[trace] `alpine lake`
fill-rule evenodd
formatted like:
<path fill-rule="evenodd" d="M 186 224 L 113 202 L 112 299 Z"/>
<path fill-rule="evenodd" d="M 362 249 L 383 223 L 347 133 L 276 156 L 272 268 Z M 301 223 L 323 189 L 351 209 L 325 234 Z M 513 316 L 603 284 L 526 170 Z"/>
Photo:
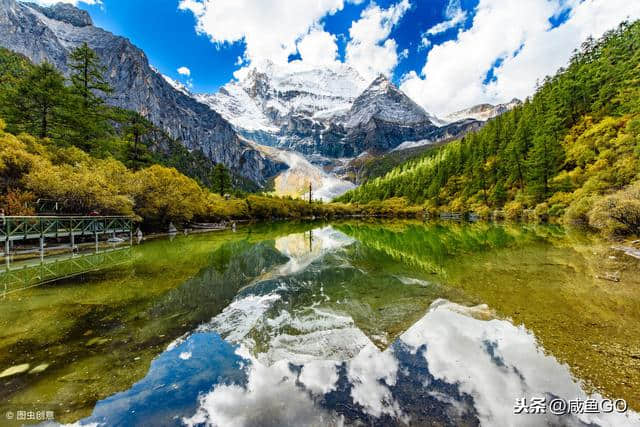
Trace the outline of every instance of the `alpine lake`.
<path fill-rule="evenodd" d="M 0 425 L 44 424 L 172 426 L 177 425 L 262 426 L 303 425 L 452 425 L 457 426 L 640 425 L 640 261 L 613 249 L 610 241 L 552 226 L 406 221 L 341 221 L 255 224 L 232 230 L 153 239 L 100 254 L 79 254 L 51 262 L 15 263 L 0 278 Z M 571 407 L 534 409 L 544 398 L 545 406 L 558 399 Z"/>

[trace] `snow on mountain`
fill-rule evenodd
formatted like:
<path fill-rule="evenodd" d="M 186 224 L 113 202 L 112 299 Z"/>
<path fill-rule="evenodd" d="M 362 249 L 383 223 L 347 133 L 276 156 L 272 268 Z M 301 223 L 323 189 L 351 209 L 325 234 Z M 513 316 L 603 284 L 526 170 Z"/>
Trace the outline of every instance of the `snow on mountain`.
<path fill-rule="evenodd" d="M 188 96 L 192 96 L 190 92 L 186 86 L 180 82 L 175 80 L 168 76 L 163 74 L 161 74 L 164 80 L 168 83 L 175 89 Z M 158 72 L 152 66 L 151 68 L 155 71 Z"/>
<path fill-rule="evenodd" d="M 419 106 L 390 82 L 386 77 L 381 75 L 373 81 L 365 91 L 356 99 L 351 108 L 349 113 L 349 117 L 345 124 L 345 127 L 352 128 L 368 123 L 372 118 L 376 118 L 386 122 L 400 123 L 406 126 L 411 126 L 417 124 L 432 124 L 429 116 L 423 108 Z"/>
<path fill-rule="evenodd" d="M 434 114 L 427 112 L 427 114 L 430 120 L 435 126 L 442 127 L 447 125 L 451 123 L 450 122 L 446 120 L 441 119 Z"/>
<path fill-rule="evenodd" d="M 245 90 L 240 84 L 233 82 L 226 85 L 214 94 L 199 94 L 194 96 L 197 100 L 209 106 L 220 114 L 237 128 L 248 131 L 261 131 L 275 133 L 279 130 L 265 114 L 255 101 Z"/>
<path fill-rule="evenodd" d="M 279 109 L 285 116 L 291 113 L 297 114 L 312 115 L 348 109 L 353 101 L 367 87 L 367 82 L 352 68 L 345 64 L 338 63 L 320 68 L 309 68 L 299 63 L 294 62 L 285 67 L 280 67 L 273 64 L 268 65 L 265 72 L 271 83 L 271 91 L 264 94 L 272 102 L 268 105 Z"/>
<path fill-rule="evenodd" d="M 444 120 L 449 123 L 456 122 L 461 120 L 470 118 L 481 121 L 483 122 L 496 117 L 514 108 L 522 103 L 519 99 L 515 98 L 507 103 L 495 105 L 489 104 L 480 104 L 467 109 L 452 113 L 444 117 Z"/>
<path fill-rule="evenodd" d="M 228 120 L 243 137 L 256 143 L 256 147 L 272 160 L 285 163 L 290 167 L 275 178 L 275 194 L 303 197 L 312 183 L 314 198 L 329 200 L 354 187 L 352 183 L 341 179 L 337 176 L 349 161 L 364 152 L 378 154 L 426 145 L 459 137 L 483 124 L 479 121 L 468 119 L 450 123 L 441 120 L 430 114 L 412 100 L 383 75 L 368 83 L 353 69 L 347 65 L 338 63 L 320 68 L 311 68 L 295 61 L 283 67 L 269 63 L 258 68 L 244 70 L 237 80 L 230 82 L 214 94 L 195 95 L 197 100 L 209 106 Z"/>
<path fill-rule="evenodd" d="M 399 151 L 414 148 L 425 146 L 434 144 L 429 140 L 421 140 L 419 141 L 406 141 L 402 143 L 395 148 L 390 151 L 392 152 Z"/>
<path fill-rule="evenodd" d="M 319 120 L 330 120 L 347 112 L 355 99 L 368 84 L 355 70 L 344 64 L 340 64 L 319 68 L 310 68 L 294 62 L 283 68 L 270 63 L 260 70 L 252 69 L 240 80 L 230 82 L 214 94 L 198 95 L 196 98 L 218 112 L 240 130 L 269 132 L 276 135 L 292 116 L 299 116 Z"/>

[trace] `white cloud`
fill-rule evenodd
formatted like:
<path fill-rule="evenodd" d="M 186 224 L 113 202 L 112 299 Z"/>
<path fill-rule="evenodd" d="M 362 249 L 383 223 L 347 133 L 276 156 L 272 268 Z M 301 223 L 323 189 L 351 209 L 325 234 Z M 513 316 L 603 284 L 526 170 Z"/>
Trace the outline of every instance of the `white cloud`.
<path fill-rule="evenodd" d="M 420 76 L 414 72 L 403 76 L 401 88 L 410 96 L 429 111 L 441 115 L 484 102 L 498 103 L 515 97 L 524 98 L 534 93 L 536 80 L 555 73 L 559 67 L 567 64 L 573 51 L 590 35 L 598 37 L 628 17 L 640 18 L 640 1 L 616 0 L 529 0 L 480 0 L 471 28 L 460 32 L 456 40 L 452 40 L 433 47 L 429 52 Z M 548 19 L 556 16 L 569 6 L 573 7 L 566 22 L 552 29 Z M 495 79 L 487 84 L 484 83 L 488 72 L 500 57 L 503 62 L 492 71 Z"/>
<path fill-rule="evenodd" d="M 314 28 L 298 42 L 297 48 L 303 62 L 312 65 L 321 65 L 333 62 L 336 60 L 338 53 L 338 47 L 336 43 L 336 36 L 329 33 L 319 28 Z"/>
<path fill-rule="evenodd" d="M 456 27 L 465 22 L 467 18 L 467 13 L 463 11 L 461 7 L 460 0 L 450 0 L 446 9 L 445 12 L 446 21 L 439 23 L 427 30 L 426 34 L 431 35 L 435 35 Z"/>
<path fill-rule="evenodd" d="M 419 47 L 419 50 L 421 50 L 429 48 L 432 44 L 430 40 L 428 38 L 426 34 L 423 34 L 421 37 L 421 43 Z"/>
<path fill-rule="evenodd" d="M 409 0 L 403 0 L 385 10 L 373 3 L 362 12 L 359 20 L 353 22 L 349 31 L 350 40 L 347 45 L 345 62 L 352 66 L 367 79 L 372 79 L 380 74 L 391 75 L 398 62 L 397 44 L 394 40 L 388 38 L 392 30 L 411 6 Z"/>
<path fill-rule="evenodd" d="M 218 44 L 232 43 L 243 41 L 246 46 L 244 57 L 248 63 L 258 66 L 268 61 L 281 65 L 286 64 L 290 55 L 295 54 L 298 50 L 300 41 L 306 57 L 311 61 L 319 61 L 319 55 L 312 52 L 313 47 L 319 47 L 324 54 L 333 52 L 334 37 L 322 31 L 319 23 L 324 16 L 335 13 L 343 8 L 346 0 L 308 0 L 304 1 L 276 0 L 267 2 L 262 0 L 180 0 L 179 9 L 192 11 L 197 21 L 196 28 L 198 32 L 209 36 L 212 41 Z M 333 60 L 330 54 L 329 61 Z"/>
<path fill-rule="evenodd" d="M 187 67 L 183 66 L 179 68 L 178 67 L 177 72 L 181 75 L 186 76 L 190 76 L 191 74 L 191 70 Z"/>

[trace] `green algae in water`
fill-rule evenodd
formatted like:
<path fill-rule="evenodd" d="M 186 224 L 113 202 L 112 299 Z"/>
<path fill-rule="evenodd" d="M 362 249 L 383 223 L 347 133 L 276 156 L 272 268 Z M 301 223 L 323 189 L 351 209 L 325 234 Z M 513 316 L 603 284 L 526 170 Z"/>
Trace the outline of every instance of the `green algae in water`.
<path fill-rule="evenodd" d="M 486 303 L 501 316 L 523 325 L 534 333 L 545 350 L 562 362 L 568 364 L 576 376 L 606 396 L 626 399 L 631 407 L 640 408 L 640 332 L 637 327 L 640 323 L 640 262 L 611 249 L 609 244 L 580 234 L 566 234 L 562 228 L 550 226 L 517 226 L 482 224 L 467 225 L 406 223 L 403 227 L 391 229 L 385 225 L 345 225 L 336 227 L 366 245 L 388 254 L 390 264 L 405 263 L 421 270 L 431 271 L 452 293 L 459 292 L 461 302 L 468 304 Z M 603 280 L 607 272 L 620 272 L 620 283 Z"/>
<path fill-rule="evenodd" d="M 400 220 L 395 222 L 342 222 L 331 225 L 345 239 L 339 247 L 326 246 L 316 237 L 326 226 L 317 224 L 269 224 L 247 228 L 235 233 L 215 233 L 148 242 L 134 248 L 130 263 L 7 295 L 0 303 L 0 371 L 21 364 L 48 367 L 31 373 L 26 371 L 1 379 L 0 400 L 10 403 L 47 402 L 58 406 L 65 422 L 89 415 L 97 401 L 127 388 L 145 376 L 150 364 L 175 339 L 218 316 L 241 293 L 259 286 L 286 286 L 290 290 L 263 315 L 276 320 L 285 311 L 294 315 L 299 322 L 267 322 L 248 331 L 247 335 L 254 343 L 253 352 L 275 358 L 271 345 L 274 336 L 305 337 L 310 327 L 322 330 L 330 319 L 352 319 L 345 326 L 362 332 L 382 351 L 423 316 L 433 302 L 441 298 L 465 305 L 488 304 L 488 310 L 532 331 L 548 353 L 569 366 L 575 376 L 607 396 L 627 399 L 632 408 L 640 407 L 640 374 L 636 355 L 640 353 L 640 286 L 637 261 L 612 253 L 607 244 L 579 235 L 568 235 L 558 227 L 501 226 L 485 224 L 427 224 Z M 598 279 L 610 271 L 620 271 L 620 283 Z M 232 335 L 238 332 L 230 320 L 218 326 Z M 310 353 L 315 343 L 309 342 Z"/>

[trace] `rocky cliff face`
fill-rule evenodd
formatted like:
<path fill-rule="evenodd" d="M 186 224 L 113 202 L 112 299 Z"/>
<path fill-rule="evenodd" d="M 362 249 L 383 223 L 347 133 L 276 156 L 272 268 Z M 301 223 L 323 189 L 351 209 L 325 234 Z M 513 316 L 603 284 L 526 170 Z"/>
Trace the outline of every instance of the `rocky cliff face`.
<path fill-rule="evenodd" d="M 29 7 L 38 11 L 50 19 L 70 24 L 77 27 L 93 26 L 93 22 L 88 12 L 77 8 L 67 3 L 58 3 L 49 7 L 43 7 L 35 3 L 26 3 Z"/>
<path fill-rule="evenodd" d="M 137 111 L 190 149 L 200 149 L 213 161 L 223 163 L 241 175 L 257 183 L 261 184 L 287 166 L 264 155 L 249 142 L 238 136 L 232 125 L 212 109 L 175 88 L 150 66 L 145 54 L 126 39 L 93 26 L 91 19 L 87 13 L 67 4 L 60 4 L 47 8 L 27 3 L 19 3 L 14 0 L 0 0 L 0 45 L 23 54 L 36 63 L 47 61 L 53 64 L 64 73 L 68 72 L 67 62 L 70 51 L 85 42 L 96 51 L 108 72 L 107 77 L 114 90 L 107 102 L 112 105 Z"/>

